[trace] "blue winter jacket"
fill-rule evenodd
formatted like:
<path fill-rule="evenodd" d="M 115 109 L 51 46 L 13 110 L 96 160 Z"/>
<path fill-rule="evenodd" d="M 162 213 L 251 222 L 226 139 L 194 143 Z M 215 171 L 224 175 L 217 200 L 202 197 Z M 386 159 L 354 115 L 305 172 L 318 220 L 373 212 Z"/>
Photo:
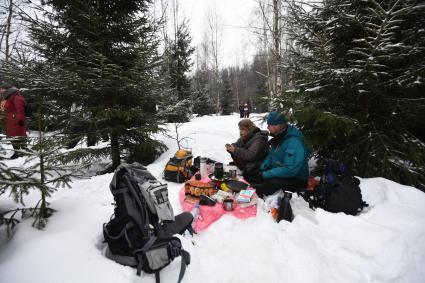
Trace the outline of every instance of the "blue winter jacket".
<path fill-rule="evenodd" d="M 271 145 L 269 151 L 268 155 L 261 165 L 260 169 L 262 172 L 263 178 L 267 179 L 274 178 L 297 178 L 307 182 L 309 173 L 308 162 L 309 152 L 304 143 L 304 138 L 301 132 L 296 128 L 288 124 L 288 129 L 280 142 L 276 145 Z"/>

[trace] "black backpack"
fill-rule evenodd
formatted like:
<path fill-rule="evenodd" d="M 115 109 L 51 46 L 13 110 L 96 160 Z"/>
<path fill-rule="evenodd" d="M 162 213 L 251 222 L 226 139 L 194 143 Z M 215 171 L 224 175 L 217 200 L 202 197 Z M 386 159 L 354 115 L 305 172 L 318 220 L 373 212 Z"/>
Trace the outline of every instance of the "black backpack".
<path fill-rule="evenodd" d="M 26 101 L 24 108 L 25 117 L 30 118 L 33 116 L 33 110 L 31 104 L 30 104 L 27 102 Z"/>
<path fill-rule="evenodd" d="M 349 173 L 345 165 L 333 160 L 326 160 L 323 164 L 324 171 L 319 184 L 311 191 L 305 191 L 303 194 L 304 199 L 309 203 L 310 208 L 314 209 L 318 207 L 333 213 L 343 212 L 350 215 L 356 215 L 369 205 L 362 200 L 362 194 L 359 186 L 360 181 Z"/>
<path fill-rule="evenodd" d="M 23 94 L 22 92 L 19 92 L 18 96 L 19 95 L 23 98 L 25 103 L 24 104 L 24 114 L 26 118 L 32 118 L 33 114 L 33 109 L 31 103 L 28 102 L 26 98 Z"/>
<path fill-rule="evenodd" d="M 190 262 L 190 255 L 182 247 L 180 239 L 172 235 L 182 233 L 187 229 L 192 232 L 191 225 L 193 218 L 192 213 L 186 212 L 174 217 L 173 211 L 168 199 L 167 184 L 161 184 L 146 168 L 139 164 L 124 164 L 118 167 L 110 184 L 110 189 L 114 197 L 115 203 L 114 213 L 109 222 L 104 224 L 103 229 L 104 238 L 107 245 L 106 256 L 121 264 L 136 267 L 138 276 L 142 270 L 147 273 L 155 273 L 156 281 L 160 282 L 159 271 L 171 263 L 176 257 L 181 256 L 181 268 L 178 280 L 179 283 L 184 275 L 186 267 Z"/>

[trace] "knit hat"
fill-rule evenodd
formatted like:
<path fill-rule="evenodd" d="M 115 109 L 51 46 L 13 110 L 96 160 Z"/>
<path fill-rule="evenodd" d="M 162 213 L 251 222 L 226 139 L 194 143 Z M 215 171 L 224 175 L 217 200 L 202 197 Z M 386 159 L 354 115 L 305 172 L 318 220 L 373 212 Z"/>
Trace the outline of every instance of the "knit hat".
<path fill-rule="evenodd" d="M 4 81 L 0 81 L 0 88 L 4 89 L 8 89 L 12 86 L 10 84 Z"/>
<path fill-rule="evenodd" d="M 270 112 L 267 118 L 267 124 L 270 125 L 282 125 L 286 123 L 286 121 L 285 117 L 283 113 L 279 113 L 275 111 L 271 112 Z"/>

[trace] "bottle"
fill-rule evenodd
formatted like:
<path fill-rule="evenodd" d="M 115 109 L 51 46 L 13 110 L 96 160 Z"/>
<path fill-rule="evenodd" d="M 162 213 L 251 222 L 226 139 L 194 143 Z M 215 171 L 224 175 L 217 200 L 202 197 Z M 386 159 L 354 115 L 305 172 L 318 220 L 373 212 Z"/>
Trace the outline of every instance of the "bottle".
<path fill-rule="evenodd" d="M 277 220 L 277 222 L 280 222 L 282 219 L 287 221 L 292 222 L 292 221 L 294 217 L 290 203 L 290 199 L 292 198 L 292 193 L 290 192 L 285 191 L 284 194 L 283 198 L 281 200 L 279 208 L 279 212 Z"/>
<path fill-rule="evenodd" d="M 201 178 L 203 178 L 207 177 L 208 173 L 207 175 L 207 166 L 206 161 L 207 161 L 205 157 L 201 157 L 200 160 L 200 170 Z"/>
<path fill-rule="evenodd" d="M 191 211 L 192 217 L 193 215 L 192 228 L 194 223 L 195 223 L 199 216 L 200 210 L 200 204 L 198 203 L 197 202 Z"/>

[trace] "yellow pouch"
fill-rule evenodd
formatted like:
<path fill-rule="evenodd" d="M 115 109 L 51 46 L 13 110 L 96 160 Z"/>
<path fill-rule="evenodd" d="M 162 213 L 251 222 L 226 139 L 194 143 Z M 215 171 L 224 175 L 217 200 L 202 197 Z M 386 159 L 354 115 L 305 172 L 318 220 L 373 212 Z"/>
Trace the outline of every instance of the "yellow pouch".
<path fill-rule="evenodd" d="M 221 189 L 222 190 L 226 192 L 230 190 L 228 186 L 224 183 L 221 183 L 220 187 Z"/>

